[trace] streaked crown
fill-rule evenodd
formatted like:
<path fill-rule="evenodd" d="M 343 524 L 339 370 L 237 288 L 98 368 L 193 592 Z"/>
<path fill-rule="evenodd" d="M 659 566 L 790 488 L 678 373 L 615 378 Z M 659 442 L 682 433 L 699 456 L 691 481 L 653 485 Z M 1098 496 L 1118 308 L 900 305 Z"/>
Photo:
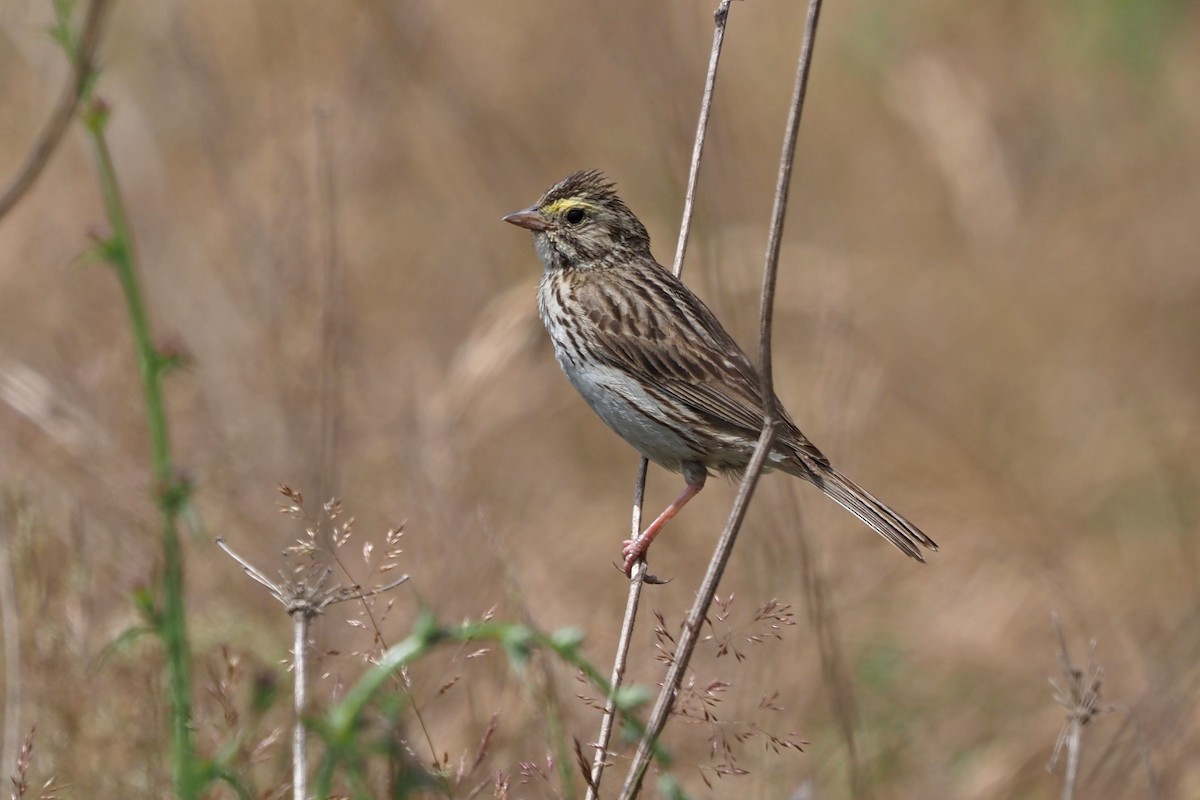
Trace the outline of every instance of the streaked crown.
<path fill-rule="evenodd" d="M 551 227 L 545 232 L 550 247 L 561 260 L 561 266 L 585 268 L 609 266 L 615 261 L 650 255 L 650 239 L 646 228 L 616 193 L 613 182 L 598 170 L 584 170 L 569 175 L 546 191 L 535 207 Z"/>

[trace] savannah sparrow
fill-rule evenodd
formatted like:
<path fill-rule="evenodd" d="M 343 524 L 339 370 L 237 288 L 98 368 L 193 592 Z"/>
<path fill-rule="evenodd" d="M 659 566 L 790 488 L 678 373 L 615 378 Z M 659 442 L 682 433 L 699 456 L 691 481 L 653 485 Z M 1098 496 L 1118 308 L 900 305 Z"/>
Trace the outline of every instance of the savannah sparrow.
<path fill-rule="evenodd" d="M 553 185 L 535 205 L 504 217 L 505 221 L 530 230 L 545 270 L 539 286 L 538 309 L 565 375 L 604 422 L 648 459 L 685 477 L 686 489 L 635 539 L 625 541 L 622 552 L 627 575 L 663 526 L 701 490 L 710 471 L 738 477 L 748 465 L 764 422 L 760 381 L 756 368 L 699 298 L 652 257 L 647 229 L 616 194 L 612 183 L 599 171 L 580 171 Z M 936 544 L 919 529 L 837 471 L 779 407 L 783 419 L 766 465 L 809 481 L 911 557 L 924 562 L 920 547 L 936 550 Z"/>

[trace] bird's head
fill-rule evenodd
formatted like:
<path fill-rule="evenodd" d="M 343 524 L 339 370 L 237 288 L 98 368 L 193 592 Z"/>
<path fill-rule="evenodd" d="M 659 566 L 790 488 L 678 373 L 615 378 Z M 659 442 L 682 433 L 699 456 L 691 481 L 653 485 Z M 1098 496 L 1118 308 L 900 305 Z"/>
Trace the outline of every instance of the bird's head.
<path fill-rule="evenodd" d="M 555 184 L 531 207 L 505 216 L 503 220 L 532 231 L 538 254 L 547 269 L 580 268 L 601 268 L 650 255 L 650 238 L 644 226 L 616 194 L 612 182 L 600 171 L 588 170 L 574 173 Z"/>

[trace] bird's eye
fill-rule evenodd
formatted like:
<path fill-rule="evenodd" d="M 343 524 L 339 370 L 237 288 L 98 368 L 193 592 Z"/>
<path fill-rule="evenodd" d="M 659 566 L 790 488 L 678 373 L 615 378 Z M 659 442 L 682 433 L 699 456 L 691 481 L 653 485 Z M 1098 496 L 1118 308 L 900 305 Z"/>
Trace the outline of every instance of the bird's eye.
<path fill-rule="evenodd" d="M 565 215 L 564 218 L 567 223 L 572 225 L 576 225 L 583 221 L 585 214 L 584 210 L 578 207 L 575 207 L 568 210 Z"/>

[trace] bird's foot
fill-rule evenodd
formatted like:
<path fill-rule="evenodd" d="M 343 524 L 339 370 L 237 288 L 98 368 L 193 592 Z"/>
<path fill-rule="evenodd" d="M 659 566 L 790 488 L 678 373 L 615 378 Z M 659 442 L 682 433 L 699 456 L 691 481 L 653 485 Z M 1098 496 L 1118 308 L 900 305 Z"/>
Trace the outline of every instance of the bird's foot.
<path fill-rule="evenodd" d="M 640 537 L 639 538 L 626 540 L 622 543 L 623 570 L 626 576 L 631 576 L 633 568 L 637 561 L 644 556 L 648 548 L 649 542 Z"/>
<path fill-rule="evenodd" d="M 625 575 L 632 578 L 634 569 L 640 559 L 644 557 L 649 545 L 649 540 L 642 537 L 638 539 L 624 540 L 622 548 L 623 564 L 621 568 Z M 647 572 L 642 575 L 642 582 L 654 585 L 662 585 L 670 582 L 670 578 L 662 578 Z"/>

